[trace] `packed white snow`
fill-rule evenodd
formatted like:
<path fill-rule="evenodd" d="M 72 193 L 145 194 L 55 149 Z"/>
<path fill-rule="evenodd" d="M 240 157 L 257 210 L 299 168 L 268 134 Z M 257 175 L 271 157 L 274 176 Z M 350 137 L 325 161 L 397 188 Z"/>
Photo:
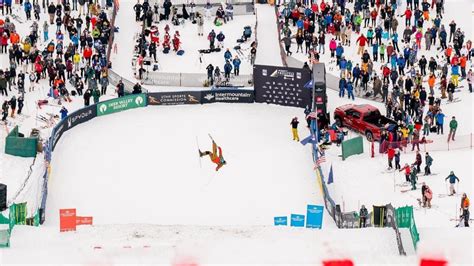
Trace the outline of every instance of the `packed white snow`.
<path fill-rule="evenodd" d="M 302 109 L 259 104 L 216 104 L 201 106 L 184 106 L 150 107 L 97 118 L 64 134 L 56 147 L 52 161 L 53 173 L 49 183 L 49 192 L 47 212 L 47 224 L 58 222 L 58 208 L 77 208 L 79 215 L 93 216 L 96 224 L 136 223 L 206 225 L 272 225 L 274 216 L 306 213 L 307 204 L 321 204 L 322 200 L 312 167 L 311 148 L 291 140 L 290 119 L 297 116 L 303 119 Z M 211 150 L 210 133 L 222 150 L 227 164 L 217 172 L 209 157 L 199 158 L 197 140 L 202 151 Z M 322 226 L 335 226 L 329 217 Z M 301 138 L 307 135 L 305 127 L 301 126 Z"/>

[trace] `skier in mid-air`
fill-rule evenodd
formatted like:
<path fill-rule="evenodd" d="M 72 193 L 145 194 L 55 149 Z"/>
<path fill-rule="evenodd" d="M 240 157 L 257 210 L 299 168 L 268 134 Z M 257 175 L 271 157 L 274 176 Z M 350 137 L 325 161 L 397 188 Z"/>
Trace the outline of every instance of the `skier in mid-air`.
<path fill-rule="evenodd" d="M 201 150 L 199 150 L 199 153 L 200 157 L 206 156 L 208 155 L 213 163 L 215 163 L 217 166 L 215 170 L 217 171 L 224 165 L 226 165 L 226 162 L 223 157 L 221 147 L 219 147 L 211 137 L 212 143 L 212 153 L 211 151 L 207 151 L 201 152 Z M 217 154 L 217 149 L 219 152 L 219 154 Z"/>

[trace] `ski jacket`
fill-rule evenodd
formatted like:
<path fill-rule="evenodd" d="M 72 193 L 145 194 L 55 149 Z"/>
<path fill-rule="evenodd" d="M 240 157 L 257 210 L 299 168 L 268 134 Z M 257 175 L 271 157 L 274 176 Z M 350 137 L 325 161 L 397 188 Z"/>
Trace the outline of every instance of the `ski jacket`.
<path fill-rule="evenodd" d="M 459 182 L 459 180 L 454 174 L 450 174 L 447 178 L 444 179 L 447 180 L 449 179 L 449 183 L 451 184 L 455 184 L 456 180 Z"/>
<path fill-rule="evenodd" d="M 465 198 L 461 199 L 461 208 L 464 209 L 468 209 L 470 205 L 470 202 L 467 196 Z"/>

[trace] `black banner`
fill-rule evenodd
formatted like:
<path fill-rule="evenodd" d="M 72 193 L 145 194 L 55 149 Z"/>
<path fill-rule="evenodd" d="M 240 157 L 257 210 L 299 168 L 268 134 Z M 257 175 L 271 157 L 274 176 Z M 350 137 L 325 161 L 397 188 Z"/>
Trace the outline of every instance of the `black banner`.
<path fill-rule="evenodd" d="M 97 109 L 96 105 L 92 105 L 81 109 L 71 114 L 66 118 L 67 122 L 67 127 L 66 131 L 72 128 L 81 123 L 89 121 L 91 119 L 95 118 L 97 115 Z"/>
<path fill-rule="evenodd" d="M 273 66 L 255 65 L 253 73 L 254 75 L 255 101 L 258 102 L 263 102 L 287 106 L 292 106 L 305 108 L 307 106 L 311 106 L 311 100 L 312 88 L 305 88 L 305 86 L 311 79 L 311 73 L 300 68 L 277 67 Z"/>
<path fill-rule="evenodd" d="M 201 104 L 201 91 L 183 91 L 181 92 L 154 92 L 148 93 L 148 105 L 172 105 L 193 104 Z"/>
<path fill-rule="evenodd" d="M 58 141 L 61 137 L 64 132 L 67 131 L 67 124 L 65 119 L 62 120 L 58 122 L 60 123 L 56 124 L 56 125 L 53 131 L 52 137 L 51 142 L 52 140 L 52 150 L 54 151 L 56 145 Z"/>
<path fill-rule="evenodd" d="M 233 89 L 229 90 L 216 90 L 202 91 L 202 95 L 201 102 L 203 104 L 219 102 L 232 103 L 253 103 L 255 98 L 253 90 L 244 90 Z"/>
<path fill-rule="evenodd" d="M 55 126 L 52 137 L 52 147 L 54 151 L 56 145 L 58 141 L 61 137 L 63 133 L 81 123 L 88 121 L 93 118 L 97 117 L 97 109 L 96 105 L 92 105 L 81 109 L 69 115 L 64 119 L 62 120 Z"/>

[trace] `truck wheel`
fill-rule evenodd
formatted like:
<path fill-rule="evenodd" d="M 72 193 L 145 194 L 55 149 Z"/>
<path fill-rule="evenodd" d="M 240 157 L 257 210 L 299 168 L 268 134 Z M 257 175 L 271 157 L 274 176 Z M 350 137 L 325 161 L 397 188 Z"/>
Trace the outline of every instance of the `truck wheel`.
<path fill-rule="evenodd" d="M 342 127 L 342 122 L 340 118 L 338 117 L 336 117 L 335 120 L 335 122 L 338 127 Z"/>
<path fill-rule="evenodd" d="M 368 130 L 365 134 L 368 141 L 371 142 L 373 141 L 373 136 L 372 132 L 369 131 Z"/>

